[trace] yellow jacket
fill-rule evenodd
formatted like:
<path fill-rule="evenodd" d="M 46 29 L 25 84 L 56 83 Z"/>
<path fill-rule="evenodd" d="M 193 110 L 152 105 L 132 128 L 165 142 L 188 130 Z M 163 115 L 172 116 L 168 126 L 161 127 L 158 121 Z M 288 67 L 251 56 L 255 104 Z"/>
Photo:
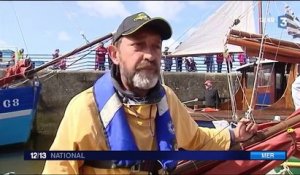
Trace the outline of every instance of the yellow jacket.
<path fill-rule="evenodd" d="M 58 129 L 56 137 L 50 149 L 51 150 L 108 150 L 103 131 L 100 124 L 99 115 L 93 95 L 93 89 L 89 88 L 73 98 L 68 105 L 64 116 Z M 164 86 L 165 89 L 170 112 L 174 126 L 178 148 L 182 148 L 188 150 L 228 150 L 230 146 L 230 135 L 229 130 L 220 131 L 216 129 L 200 128 L 187 112 L 184 106 L 172 90 L 168 87 Z M 124 104 L 129 124 L 139 150 L 156 150 L 156 140 L 153 136 L 157 107 L 153 104 L 150 109 L 150 105 L 139 105 L 131 106 Z M 46 161 L 46 163 L 42 174 L 129 174 L 130 170 L 125 168 L 109 169 L 100 169 L 83 165 L 83 161 L 70 161 L 64 160 L 54 161 Z"/>

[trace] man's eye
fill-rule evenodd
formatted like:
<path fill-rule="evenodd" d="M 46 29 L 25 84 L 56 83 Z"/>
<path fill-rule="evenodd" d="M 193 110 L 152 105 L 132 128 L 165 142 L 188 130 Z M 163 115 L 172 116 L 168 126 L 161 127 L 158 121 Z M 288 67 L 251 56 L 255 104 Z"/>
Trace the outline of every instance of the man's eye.
<path fill-rule="evenodd" d="M 141 43 L 135 43 L 132 45 L 137 46 L 141 46 L 143 44 Z"/>

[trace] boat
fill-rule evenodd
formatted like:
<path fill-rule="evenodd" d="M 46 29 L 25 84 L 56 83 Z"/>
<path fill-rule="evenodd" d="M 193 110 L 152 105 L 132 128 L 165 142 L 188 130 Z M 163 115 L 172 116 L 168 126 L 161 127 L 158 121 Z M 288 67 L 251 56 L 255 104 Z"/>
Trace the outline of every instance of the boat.
<path fill-rule="evenodd" d="M 288 158 L 292 156 L 299 158 L 293 161 L 295 165 L 299 159 L 300 155 L 299 155 L 297 146 L 300 141 L 300 109 L 291 114 L 284 122 L 270 122 L 259 125 L 259 132 L 253 137 L 249 140 L 240 144 L 237 144 L 230 149 L 233 150 L 260 151 L 277 150 L 286 150 Z M 225 161 L 181 161 L 177 168 L 173 173 L 176 174 L 266 174 L 271 171 L 275 168 L 279 169 L 283 163 L 282 161 L 274 160 L 229 160 Z M 290 158 L 287 162 L 291 162 Z"/>
<path fill-rule="evenodd" d="M 289 87 L 295 79 L 297 70 L 295 64 L 290 71 L 287 79 L 285 70 L 286 64 L 293 64 L 300 60 L 295 58 L 293 63 L 288 62 L 288 54 L 281 55 L 280 47 L 278 52 L 275 48 L 280 42 L 290 47 L 294 43 L 286 41 L 273 38 L 267 38 L 268 41 L 275 41 L 267 46 L 273 45 L 272 52 L 268 52 L 264 49 L 264 60 L 260 61 L 252 62 L 242 66 L 235 70 L 242 72 L 237 76 L 238 88 L 233 89 L 233 83 L 232 74 L 238 74 L 231 72 L 227 74 L 230 94 L 230 100 L 221 104 L 218 110 L 208 110 L 201 108 L 194 108 L 187 105 L 187 109 L 196 121 L 224 120 L 235 121 L 244 116 L 251 109 L 250 114 L 255 116 L 256 121 L 259 123 L 273 120 L 275 116 L 280 116 L 283 120 L 289 116 L 294 110 L 293 102 L 291 96 L 291 90 Z M 244 52 L 248 56 L 255 59 L 259 57 L 258 52 L 260 48 L 259 38 L 262 35 L 255 34 L 254 11 L 255 5 L 259 5 L 259 3 L 250 1 L 241 2 L 227 1 L 220 8 L 198 27 L 198 29 L 179 45 L 175 51 L 170 54 L 171 57 L 184 56 L 196 56 L 209 54 L 232 53 L 237 53 Z M 256 51 L 252 48 L 246 47 L 232 42 L 232 34 L 238 31 L 243 31 L 257 40 L 256 45 Z M 249 76 L 253 77 L 258 74 L 259 83 L 254 85 L 253 82 L 249 82 Z M 294 44 L 294 48 L 286 48 L 286 50 L 293 49 L 297 46 Z M 249 40 L 244 38 L 245 43 Z M 231 15 L 227 17 L 229 11 Z M 272 58 L 274 61 L 267 60 Z M 217 31 L 212 33 L 209 31 Z M 256 90 L 254 94 L 253 88 Z M 224 20 L 224 15 L 227 18 Z"/>
<path fill-rule="evenodd" d="M 292 98 L 291 93 L 291 85 L 294 81 L 297 74 L 297 70 L 295 65 L 291 66 L 290 72 L 287 78 L 283 71 L 285 71 L 284 67 L 286 63 L 282 62 L 274 61 L 267 61 L 261 61 L 260 71 L 264 71 L 267 81 L 262 81 L 257 85 L 256 90 L 256 98 L 253 103 L 253 108 L 252 115 L 255 116 L 255 121 L 258 123 L 262 123 L 274 120 L 274 116 L 279 116 L 281 120 L 287 119 L 286 118 L 295 111 Z M 236 102 L 236 106 L 235 115 L 239 118 L 243 117 L 248 110 L 253 90 L 253 84 L 251 87 L 248 81 L 248 73 L 252 72 L 254 75 L 257 65 L 252 62 L 237 69 L 242 72 L 242 75 L 240 81 L 241 86 L 234 95 L 234 98 Z M 191 107 L 187 107 L 188 111 L 196 121 L 224 120 L 230 121 L 230 122 L 234 121 L 232 110 L 231 99 L 226 102 L 221 104 L 219 110 L 215 111 L 206 112 L 201 109 L 194 109 Z M 276 82 L 276 74 L 280 76 L 279 82 Z"/>
<path fill-rule="evenodd" d="M 52 60 L 37 67 L 34 67 L 33 63 L 30 59 L 22 59 L 18 61 L 14 65 L 9 67 L 5 70 L 5 74 L 0 80 L 0 146 L 23 143 L 27 142 L 30 136 L 34 121 L 38 104 L 38 100 L 39 98 L 42 85 L 37 76 L 39 72 L 61 61 L 62 60 L 75 55 L 81 52 L 81 51 L 90 49 L 90 47 L 94 46 L 100 42 L 112 37 L 112 32 L 102 37 L 97 39 L 87 44 L 73 50 Z"/>
<path fill-rule="evenodd" d="M 41 87 L 40 83 L 37 81 L 35 81 L 30 85 L 22 87 L 16 87 L 0 89 L 0 146 L 13 144 L 26 143 L 30 137 L 32 128 L 36 113 L 38 101 L 40 93 Z"/>
<path fill-rule="evenodd" d="M 237 46 L 247 55 L 256 58 L 256 62 L 239 67 L 236 71 L 241 71 L 242 76 L 239 80 L 240 87 L 235 93 L 232 89 L 232 82 L 231 72 L 228 72 L 228 81 L 231 100 L 221 104 L 220 110 L 208 110 L 211 112 L 206 112 L 202 109 L 187 106 L 187 110 L 200 126 L 211 127 L 220 127 L 224 128 L 231 127 L 235 127 L 231 123 L 236 122 L 242 117 L 248 118 L 259 123 L 259 132 L 251 139 L 239 145 L 236 145 L 230 149 L 237 150 L 287 150 L 287 158 L 295 157 L 300 158 L 296 146 L 300 140 L 300 110 L 295 111 L 291 95 L 291 85 L 294 81 L 298 73 L 297 64 L 295 63 L 300 63 L 300 49 L 297 43 L 271 37 L 242 29 L 235 29 L 246 20 L 239 17 L 245 15 L 241 3 L 238 9 L 235 5 L 243 2 L 225 2 L 216 12 L 216 13 L 200 26 L 198 30 L 183 42 L 170 56 L 174 57 L 181 56 L 195 56 L 209 54 L 213 54 L 235 52 L 231 45 Z M 181 162 L 173 174 L 265 174 L 279 167 L 282 171 L 283 169 L 279 166 L 288 165 L 280 161 L 252 161 L 237 160 L 233 161 L 185 161 Z M 231 24 L 225 22 L 227 26 L 218 27 L 217 31 L 228 28 L 228 32 L 222 31 L 223 35 L 219 35 L 211 32 L 205 28 L 211 29 L 219 23 L 213 20 L 223 19 L 222 17 L 227 10 L 235 14 L 236 8 L 240 14 L 232 18 Z M 206 48 L 212 45 L 207 35 L 217 38 L 220 36 L 224 38 L 224 42 L 220 41 L 214 41 L 214 48 Z M 249 71 L 254 77 L 253 86 L 249 87 L 248 81 Z M 279 88 L 275 88 L 278 74 L 280 77 Z M 227 124 L 214 124 L 219 120 L 224 120 Z M 286 72 L 285 67 L 290 66 L 289 72 Z"/>
<path fill-rule="evenodd" d="M 32 69 L 32 64 L 29 60 L 21 60 L 14 65 L 6 69 L 4 77 L 0 79 L 0 146 L 25 143 L 29 140 L 33 126 L 35 118 L 41 87 L 40 83 L 37 79 L 33 78 L 28 81 L 24 82 L 19 82 L 18 80 L 21 76 L 21 78 L 25 78 L 24 74 L 26 70 Z"/>

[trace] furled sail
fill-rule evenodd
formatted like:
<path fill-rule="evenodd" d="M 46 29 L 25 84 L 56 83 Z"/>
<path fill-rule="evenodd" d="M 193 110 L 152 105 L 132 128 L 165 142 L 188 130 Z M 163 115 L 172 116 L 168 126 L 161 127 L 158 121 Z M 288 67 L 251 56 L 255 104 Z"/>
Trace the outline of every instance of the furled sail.
<path fill-rule="evenodd" d="M 239 19 L 240 21 L 237 25 L 233 26 L 233 29 L 245 31 L 255 33 L 254 12 L 254 2 L 250 1 L 226 1 L 219 9 L 197 28 L 195 32 L 191 35 L 184 41 L 181 44 L 171 55 L 193 56 L 205 54 L 210 53 L 220 53 L 224 52 L 224 45 L 226 41 L 226 36 L 230 29 L 236 19 Z M 238 46 L 228 45 L 227 47 L 229 52 L 242 52 L 242 48 Z"/>

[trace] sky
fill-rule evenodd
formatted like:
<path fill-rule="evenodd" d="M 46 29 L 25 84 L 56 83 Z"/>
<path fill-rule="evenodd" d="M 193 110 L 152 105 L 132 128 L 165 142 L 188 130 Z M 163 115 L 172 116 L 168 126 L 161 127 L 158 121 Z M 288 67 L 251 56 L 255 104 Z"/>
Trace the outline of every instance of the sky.
<path fill-rule="evenodd" d="M 34 54 L 51 54 L 56 48 L 60 49 L 62 53 L 70 51 L 86 43 L 82 35 L 83 34 L 90 42 L 116 30 L 121 21 L 128 15 L 143 11 L 153 17 L 162 17 L 169 21 L 173 31 L 172 38 L 163 42 L 163 47 L 167 46 L 173 49 L 186 37 L 196 30 L 197 27 L 203 22 L 222 5 L 225 1 L 0 1 L 0 50 L 4 48 L 25 48 L 25 53 Z M 278 33 L 277 20 L 278 15 L 284 15 L 284 5 L 287 4 L 291 6 L 296 16 L 300 17 L 300 2 L 294 1 L 277 1 L 270 5 L 269 15 L 271 19 L 268 23 L 273 23 L 273 28 L 269 28 L 269 32 L 281 37 L 288 40 L 292 37 L 286 35 L 284 38 Z M 264 1 L 264 9 L 268 8 Z"/>

